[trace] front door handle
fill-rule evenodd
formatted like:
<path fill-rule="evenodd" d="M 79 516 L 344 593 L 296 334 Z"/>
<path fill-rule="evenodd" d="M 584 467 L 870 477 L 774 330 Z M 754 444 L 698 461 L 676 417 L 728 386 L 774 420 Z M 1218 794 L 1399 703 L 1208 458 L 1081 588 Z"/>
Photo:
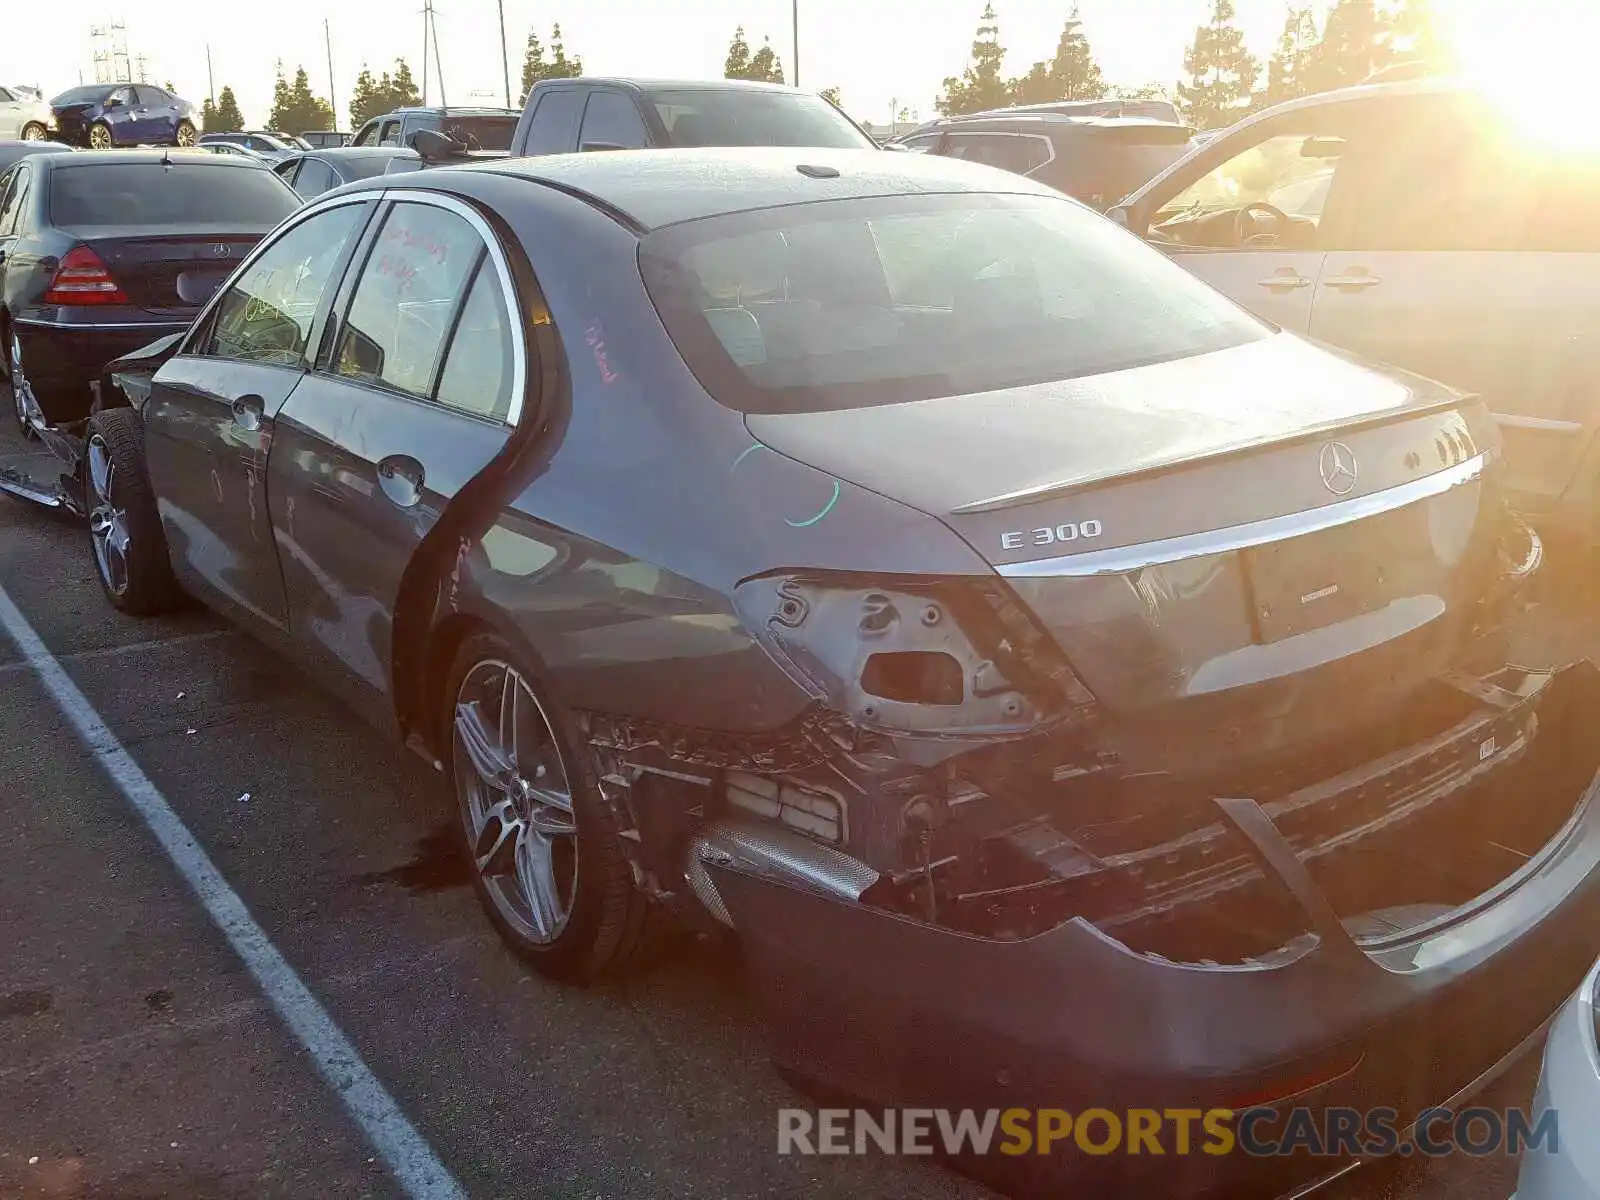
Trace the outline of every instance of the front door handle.
<path fill-rule="evenodd" d="M 1258 286 L 1276 292 L 1287 292 L 1311 286 L 1312 281 L 1291 267 L 1285 267 L 1258 281 Z"/>
<path fill-rule="evenodd" d="M 425 474 L 422 464 L 407 454 L 388 455 L 377 463 L 378 486 L 392 503 L 401 508 L 414 507 L 422 498 Z"/>
<path fill-rule="evenodd" d="M 1324 281 L 1324 285 L 1343 291 L 1359 291 L 1381 284 L 1383 279 L 1362 268 L 1352 268 L 1347 273 L 1334 276 Z"/>
<path fill-rule="evenodd" d="M 231 406 L 233 422 L 245 431 L 255 431 L 260 429 L 265 407 L 264 400 L 258 395 L 248 394 L 239 397 L 233 401 Z"/>

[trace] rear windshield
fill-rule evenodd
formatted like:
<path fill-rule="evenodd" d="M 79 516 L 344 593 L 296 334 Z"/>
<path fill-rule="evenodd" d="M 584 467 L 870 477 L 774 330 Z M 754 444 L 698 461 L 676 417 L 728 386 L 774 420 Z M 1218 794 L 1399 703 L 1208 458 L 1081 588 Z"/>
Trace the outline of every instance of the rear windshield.
<path fill-rule="evenodd" d="M 667 132 L 670 145 L 719 147 L 760 146 L 828 148 L 875 148 L 875 144 L 829 103 L 814 95 L 741 89 L 718 90 L 655 91 L 649 96 Z"/>
<path fill-rule="evenodd" d="M 508 115 L 495 116 L 446 117 L 441 124 L 441 132 L 461 143 L 470 151 L 509 151 L 519 117 Z"/>
<path fill-rule="evenodd" d="M 300 205 L 300 198 L 270 170 L 186 162 L 172 167 L 153 162 L 74 165 L 51 173 L 51 218 L 55 225 L 69 227 L 128 225 L 232 225 L 241 228 L 271 228 Z"/>
<path fill-rule="evenodd" d="M 341 169 L 345 177 L 350 180 L 363 179 L 385 174 L 396 157 L 409 157 L 404 155 L 373 154 L 371 155 L 353 155 L 341 158 Z"/>
<path fill-rule="evenodd" d="M 91 85 L 69 89 L 53 98 L 50 102 L 52 106 L 60 106 L 97 101 L 109 93 L 108 87 Z"/>
<path fill-rule="evenodd" d="M 1061 197 L 965 193 L 818 202 L 684 223 L 647 235 L 640 248 L 643 277 L 664 322 L 695 376 L 717 400 L 745 412 L 795 412 L 860 407 L 1088 376 L 1216 351 L 1268 336 L 1271 330 L 1135 236 Z"/>

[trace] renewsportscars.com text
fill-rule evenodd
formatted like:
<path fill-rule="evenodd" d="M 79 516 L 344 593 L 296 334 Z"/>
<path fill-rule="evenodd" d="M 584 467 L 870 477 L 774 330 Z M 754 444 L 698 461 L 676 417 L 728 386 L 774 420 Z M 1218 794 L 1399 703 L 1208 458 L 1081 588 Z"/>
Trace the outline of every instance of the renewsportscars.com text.
<path fill-rule="evenodd" d="M 1476 1156 L 1533 1151 L 1556 1152 L 1559 1147 L 1558 1112 L 1546 1109 L 1535 1117 L 1520 1109 L 1426 1109 L 1409 1129 L 1396 1109 L 1298 1108 L 1288 1109 L 1085 1109 L 1075 1113 L 1064 1109 L 949 1110 L 945 1109 L 781 1109 L 778 1114 L 779 1154 L 861 1155 L 873 1152 L 902 1155 L 1019 1155 L 1073 1152 L 1094 1155 L 1208 1155 L 1376 1157 L 1397 1154 L 1437 1157 L 1458 1152 Z"/>

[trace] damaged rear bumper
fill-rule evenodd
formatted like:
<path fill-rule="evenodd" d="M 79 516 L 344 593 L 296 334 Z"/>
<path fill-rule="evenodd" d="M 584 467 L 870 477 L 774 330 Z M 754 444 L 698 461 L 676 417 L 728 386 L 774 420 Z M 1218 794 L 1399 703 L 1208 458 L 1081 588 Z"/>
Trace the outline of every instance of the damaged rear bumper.
<path fill-rule="evenodd" d="M 1473 899 L 1402 921 L 1385 912 L 1339 915 L 1279 827 L 1282 809 L 1234 800 L 1218 805 L 1257 863 L 1267 889 L 1300 914 L 1302 932 L 1271 951 L 1232 962 L 1178 961 L 1166 938 L 1164 954 L 1135 950 L 1089 921 L 1076 917 L 1034 936 L 1004 941 L 943 928 L 817 890 L 738 857 L 707 863 L 770 1010 L 778 1064 L 874 1105 L 963 1109 L 1242 1108 L 1282 1102 L 1396 1109 L 1403 1121 L 1469 1087 L 1558 1009 L 1600 951 L 1600 752 L 1583 755 L 1581 737 L 1542 736 L 1503 771 L 1472 783 L 1490 792 L 1475 812 L 1509 812 L 1547 800 L 1570 816 L 1517 867 Z M 1191 1196 L 1278 1194 L 1338 1167 L 1330 1159 L 1252 1159 L 1238 1152 L 1221 1158 L 1061 1154 L 971 1164 L 1017 1191 L 1078 1185 L 1132 1194 Z M 1597 695 L 1595 669 L 1583 663 L 1558 673 L 1536 698 L 1491 697 L 1514 719 L 1536 704 L 1547 734 L 1572 729 Z M 1480 835 L 1493 839 L 1499 826 L 1486 820 Z"/>

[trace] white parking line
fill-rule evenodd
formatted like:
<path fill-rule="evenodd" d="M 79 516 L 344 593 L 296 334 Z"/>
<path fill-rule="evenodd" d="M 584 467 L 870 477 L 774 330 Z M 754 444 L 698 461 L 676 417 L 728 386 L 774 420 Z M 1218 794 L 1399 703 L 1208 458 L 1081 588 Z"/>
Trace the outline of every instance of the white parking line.
<path fill-rule="evenodd" d="M 363 1060 L 356 1049 L 274 945 L 170 805 L 79 690 L 7 594 L 0 587 L 0 623 L 74 729 L 148 827 L 207 912 L 250 971 L 270 1003 L 313 1058 L 319 1071 L 412 1200 L 465 1200 L 464 1191 Z"/>

